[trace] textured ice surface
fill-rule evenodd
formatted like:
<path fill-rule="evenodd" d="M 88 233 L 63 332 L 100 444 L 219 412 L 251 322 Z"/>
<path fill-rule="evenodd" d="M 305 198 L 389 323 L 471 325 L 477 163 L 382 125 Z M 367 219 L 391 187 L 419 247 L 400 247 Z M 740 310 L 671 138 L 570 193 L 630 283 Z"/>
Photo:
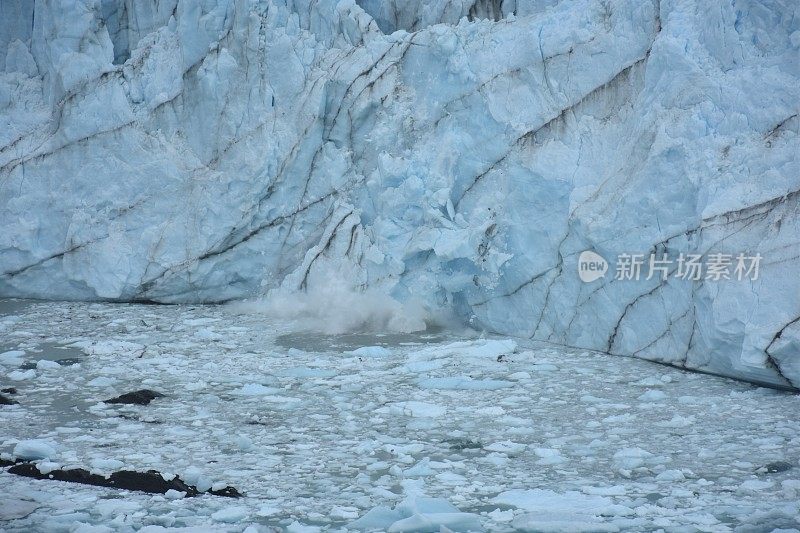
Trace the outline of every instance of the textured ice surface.
<path fill-rule="evenodd" d="M 286 346 L 292 338 L 305 347 L 309 342 L 290 325 L 217 307 L 40 303 L 0 318 L 1 325 L 16 324 L 3 338 L 27 360 L 41 360 L 43 343 L 85 345 L 82 362 L 14 383 L 5 378 L 18 362 L 1 361 L 0 387 L 16 386 L 18 405 L 0 406 L 0 457 L 39 456 L 39 469 L 84 468 L 103 475 L 119 469 L 152 470 L 179 477 L 203 490 L 230 484 L 246 495 L 237 501 L 213 496 L 177 498 L 15 476 L 0 468 L 0 529 L 11 532 L 91 530 L 88 524 L 122 532 L 194 526 L 194 531 L 250 532 L 342 530 L 439 531 L 442 524 L 452 530 L 520 531 L 768 531 L 800 527 L 800 396 L 717 377 L 692 373 L 639 360 L 528 343 L 523 346 L 500 338 L 462 340 L 408 336 L 384 346 L 390 352 L 379 357 L 363 356 L 322 343 L 309 352 Z M 145 387 L 167 395 L 145 406 L 104 404 L 104 399 Z M 419 379 L 462 383 L 466 383 L 510 382 L 505 388 L 421 388 Z M 443 361 L 447 364 L 420 373 L 406 372 L 408 362 Z M 92 346 L 126 346 L 143 344 L 143 352 L 92 350 Z M 221 337 L 208 341 L 195 334 L 209 327 Z M 110 380 L 100 387 L 86 386 L 99 378 Z"/>
<path fill-rule="evenodd" d="M 2 0 L 0 12 L 0 294 L 54 298 L 180 301 L 216 301 L 258 295 L 282 285 L 284 291 L 326 289 L 333 278 L 407 302 L 417 298 L 430 307 L 454 309 L 461 318 L 491 331 L 648 358 L 781 385 L 800 385 L 800 243 L 798 138 L 800 89 L 800 8 L 795 0 L 673 1 L 644 0 L 508 1 L 335 0 L 245 1 Z M 757 281 L 601 280 L 582 285 L 576 274 L 577 254 L 590 247 L 611 261 L 618 253 L 761 253 L 765 259 Z"/>
<path fill-rule="evenodd" d="M 18 458 L 31 460 L 40 459 L 46 459 L 55 456 L 56 451 L 52 444 L 42 440 L 24 440 L 17 443 L 13 450 L 13 455 Z"/>

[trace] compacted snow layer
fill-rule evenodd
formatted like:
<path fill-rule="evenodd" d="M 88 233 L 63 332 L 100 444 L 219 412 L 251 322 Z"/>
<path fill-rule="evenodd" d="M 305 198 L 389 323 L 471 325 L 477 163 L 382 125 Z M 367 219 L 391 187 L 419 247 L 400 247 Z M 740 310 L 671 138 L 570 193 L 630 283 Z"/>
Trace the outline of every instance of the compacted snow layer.
<path fill-rule="evenodd" d="M 1 1 L 0 10 L 0 295 L 48 298 L 202 302 L 254 296 L 273 289 L 319 291 L 338 278 L 348 286 L 448 310 L 490 331 L 652 359 L 788 387 L 800 385 L 800 244 L 798 135 L 800 90 L 800 5 L 794 0 L 503 0 L 252 0 L 147 0 Z M 668 279 L 614 280 L 615 258 L 620 254 L 689 254 L 762 254 L 758 279 L 679 280 L 674 262 Z M 577 276 L 578 255 L 591 248 L 611 263 L 606 276 L 585 285 Z"/>
<path fill-rule="evenodd" d="M 444 331 L 409 335 L 324 335 L 295 332 L 296 325 L 222 306 L 159 306 L 111 304 L 31 303 L 0 315 L 1 349 L 14 355 L 0 358 L 2 388 L 15 387 L 18 405 L 0 405 L 0 452 L 6 461 L 16 456 L 35 460 L 41 471 L 80 467 L 105 476 L 117 470 L 156 471 L 179 478 L 203 491 L 231 485 L 246 495 L 238 500 L 207 495 L 184 499 L 177 491 L 156 495 L 19 477 L 0 470 L 0 529 L 7 531 L 162 531 L 166 528 L 196 527 L 195 531 L 299 531 L 340 530 L 439 531 L 441 525 L 455 531 L 759 531 L 800 528 L 800 396 L 634 359 L 500 338 L 453 338 Z M 145 406 L 109 405 L 102 401 L 143 387 L 165 394 Z M 57 360 L 60 349 L 79 362 L 39 367 L 35 362 Z M 22 379 L 8 377 L 32 362 L 31 374 Z"/>

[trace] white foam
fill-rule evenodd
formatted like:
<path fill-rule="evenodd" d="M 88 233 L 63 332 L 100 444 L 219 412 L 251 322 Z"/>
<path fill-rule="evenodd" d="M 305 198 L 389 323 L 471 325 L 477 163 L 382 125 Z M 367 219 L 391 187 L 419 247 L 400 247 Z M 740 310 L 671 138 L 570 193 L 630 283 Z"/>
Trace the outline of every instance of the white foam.
<path fill-rule="evenodd" d="M 430 317 L 428 311 L 417 301 L 400 302 L 376 289 L 371 289 L 361 292 L 347 288 L 340 284 L 334 283 L 325 287 L 315 287 L 306 292 L 273 291 L 267 298 L 234 303 L 229 306 L 236 312 L 255 313 L 263 313 L 269 317 L 291 321 L 292 327 L 299 331 L 308 331 L 332 334 L 378 332 L 407 333 L 426 330 L 426 322 Z"/>

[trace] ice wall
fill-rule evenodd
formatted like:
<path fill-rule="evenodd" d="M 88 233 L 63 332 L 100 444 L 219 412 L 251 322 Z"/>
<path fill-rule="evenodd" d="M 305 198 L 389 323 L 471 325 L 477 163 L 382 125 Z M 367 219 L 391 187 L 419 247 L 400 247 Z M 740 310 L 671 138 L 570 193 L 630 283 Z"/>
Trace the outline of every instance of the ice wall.
<path fill-rule="evenodd" d="M 403 300 L 422 299 L 430 306 L 455 309 L 463 319 L 488 330 L 651 359 L 784 386 L 800 386 L 800 142 L 800 8 L 795 0 L 651 0 L 450 0 L 285 0 L 2 0 L 0 16 L 0 296 L 175 302 L 221 301 L 263 294 L 273 288 L 308 291 L 337 279 Z M 614 279 L 617 254 L 761 253 L 757 280 Z M 577 275 L 577 255 L 590 248 L 612 262 L 606 277 L 584 284 Z"/>

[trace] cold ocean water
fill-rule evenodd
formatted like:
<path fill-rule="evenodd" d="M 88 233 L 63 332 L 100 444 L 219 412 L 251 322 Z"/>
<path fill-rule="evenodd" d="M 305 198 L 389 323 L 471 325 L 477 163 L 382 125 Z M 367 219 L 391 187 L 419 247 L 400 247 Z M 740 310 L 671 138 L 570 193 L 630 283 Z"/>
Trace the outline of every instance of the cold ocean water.
<path fill-rule="evenodd" d="M 120 470 L 157 471 L 168 480 L 175 476 L 202 492 L 232 486 L 244 497 L 230 498 L 206 494 L 187 498 L 179 491 L 157 494 L 22 477 L 0 470 L 0 530 L 11 531 L 309 531 L 329 530 L 452 531 L 765 531 L 800 528 L 800 396 L 634 359 L 440 327 L 418 332 L 332 334 L 305 328 L 296 315 L 289 320 L 237 306 L 176 306 L 8 301 L 0 303 L 0 383 L 4 396 L 19 403 L 0 406 L 0 451 L 4 460 L 33 459 L 42 473 L 79 467 L 104 476 Z M 146 405 L 107 404 L 103 401 L 144 388 L 163 394 Z"/>

